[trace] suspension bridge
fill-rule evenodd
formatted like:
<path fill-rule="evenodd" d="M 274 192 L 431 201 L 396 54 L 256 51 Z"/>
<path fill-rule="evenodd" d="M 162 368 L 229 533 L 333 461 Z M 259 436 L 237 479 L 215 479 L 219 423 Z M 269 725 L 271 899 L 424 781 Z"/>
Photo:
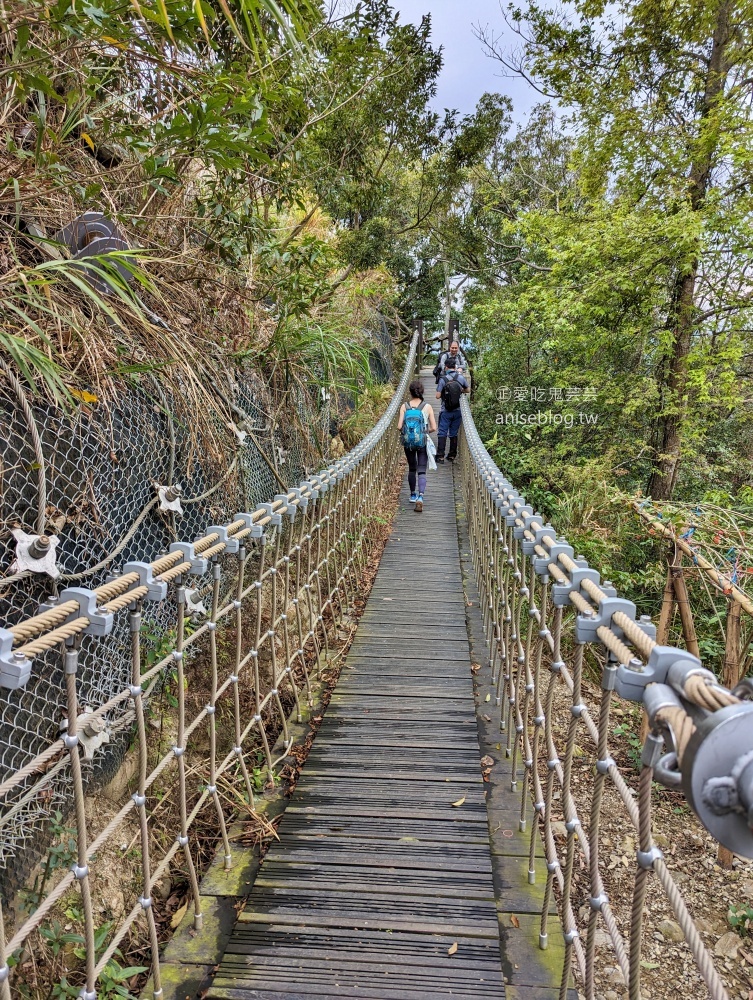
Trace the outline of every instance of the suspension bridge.
<path fill-rule="evenodd" d="M 140 934 L 150 958 L 145 996 L 156 999 L 201 994 L 213 1000 L 349 997 L 414 1000 L 425 997 L 589 998 L 604 994 L 604 974 L 614 995 L 641 1000 L 653 963 L 645 960 L 655 914 L 673 916 L 695 969 L 690 996 L 732 997 L 736 986 L 709 946 L 653 833 L 652 783 L 679 790 L 710 835 L 740 856 L 753 856 L 753 708 L 744 689 L 730 691 L 684 649 L 656 645 L 654 628 L 527 503 L 487 455 L 464 398 L 460 461 L 431 475 L 424 513 L 414 514 L 403 485 L 391 533 L 340 678 L 269 851 L 240 888 L 227 889 L 247 849 L 236 842 L 238 807 L 262 810 L 258 773 L 271 785 L 314 701 L 319 677 L 333 659 L 332 639 L 354 610 L 358 585 L 373 547 L 375 513 L 387 505 L 402 457 L 394 424 L 421 351 L 414 336 L 397 391 L 385 414 L 355 449 L 324 471 L 224 524 L 209 524 L 194 541 L 176 541 L 152 562 L 133 560 L 96 588 L 70 587 L 0 631 L 0 679 L 21 705 L 30 676 L 52 657 L 65 676 L 64 726 L 44 750 L 26 755 L 0 782 L 6 817 L 35 795 L 52 769 L 66 766 L 75 850 L 69 864 L 29 913 L 4 903 L 0 933 L 0 992 L 6 1000 L 36 934 L 72 894 L 80 901 L 83 953 L 81 997 L 96 1000 L 130 937 Z M 111 815 L 87 808 L 88 768 L 114 719 L 135 739 L 133 783 Z M 97 930 L 110 875 L 103 861 L 123 839 L 138 856 L 138 886 L 105 937 Z M 619 700 L 643 706 L 649 725 L 634 783 L 612 757 Z M 163 951 L 155 912 L 158 888 L 178 862 L 189 878 L 188 909 L 176 939 Z M 614 883 L 602 809 L 607 798 L 631 834 L 629 905 L 611 897 Z M 118 692 L 96 702 L 92 679 L 115 634 L 128 656 L 129 672 Z M 218 860 L 203 877 L 194 830 L 209 812 L 217 830 Z M 169 683 L 175 716 L 156 746 L 150 730 L 152 704 Z M 178 803 L 171 840 L 156 836 L 160 807 L 167 793 Z M 599 698 L 584 683 L 585 650 L 593 648 L 602 667 Z M 144 659 L 142 632 L 157 610 L 162 632 L 157 654 Z M 204 603 L 199 619 L 188 606 L 197 588 Z"/>

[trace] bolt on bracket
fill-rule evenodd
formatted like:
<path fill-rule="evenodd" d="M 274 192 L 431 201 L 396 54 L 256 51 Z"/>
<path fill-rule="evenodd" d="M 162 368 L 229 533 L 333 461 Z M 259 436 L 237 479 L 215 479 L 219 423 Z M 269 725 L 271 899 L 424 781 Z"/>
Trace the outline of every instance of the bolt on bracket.
<path fill-rule="evenodd" d="M 56 580 L 61 574 L 56 565 L 56 550 L 59 540 L 58 536 L 29 534 L 18 528 L 14 528 L 11 532 L 16 541 L 16 552 L 15 559 L 10 568 L 11 574 L 27 571 L 34 573 L 44 573 Z"/>
<path fill-rule="evenodd" d="M 160 501 L 159 508 L 162 512 L 171 511 L 182 516 L 183 512 L 180 500 L 182 493 L 182 487 L 177 483 L 174 485 L 163 486 L 159 484 L 154 484 Z"/>
<path fill-rule="evenodd" d="M 169 552 L 179 552 L 183 557 L 183 561 L 189 561 L 191 564 L 188 573 L 191 575 L 204 575 L 207 571 L 207 560 L 195 552 L 195 547 L 194 543 L 182 542 L 178 541 L 171 544 L 169 548 Z"/>
<path fill-rule="evenodd" d="M 0 628 L 0 687 L 11 690 L 24 688 L 28 682 L 31 674 L 32 662 L 24 654 L 17 651 L 13 652 L 14 634 L 8 630 Z"/>
<path fill-rule="evenodd" d="M 206 534 L 216 534 L 219 536 L 218 541 L 225 544 L 225 552 L 228 554 L 237 554 L 240 547 L 240 541 L 233 536 L 228 534 L 227 526 L 221 525 L 211 525 L 206 530 Z"/>
<path fill-rule="evenodd" d="M 102 637 L 108 635 L 112 631 L 114 623 L 114 615 L 98 605 L 98 596 L 94 590 L 76 587 L 63 590 L 55 599 L 41 604 L 39 610 L 39 614 L 70 601 L 78 603 L 78 610 L 70 613 L 61 625 L 74 621 L 85 616 L 89 620 L 89 624 L 84 630 L 86 634 Z"/>
<path fill-rule="evenodd" d="M 168 586 L 167 582 L 161 581 L 155 578 L 153 568 L 150 564 L 142 562 L 134 561 L 125 564 L 122 570 L 123 574 L 137 573 L 139 577 L 138 583 L 134 585 L 134 589 L 143 586 L 148 588 L 146 595 L 142 599 L 148 601 L 159 601 L 164 600 L 167 596 Z"/>

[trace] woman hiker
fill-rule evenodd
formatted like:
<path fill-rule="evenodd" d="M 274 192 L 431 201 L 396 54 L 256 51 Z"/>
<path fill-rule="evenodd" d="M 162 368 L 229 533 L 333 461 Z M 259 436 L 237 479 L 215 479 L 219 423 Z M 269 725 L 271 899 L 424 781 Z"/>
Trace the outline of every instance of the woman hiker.
<path fill-rule="evenodd" d="M 408 403 L 403 403 L 400 409 L 398 428 L 408 464 L 408 483 L 411 491 L 410 502 L 415 504 L 415 512 L 423 511 L 423 501 L 426 488 L 426 474 L 428 461 L 427 444 L 429 432 L 436 432 L 436 422 L 433 408 L 430 403 L 424 403 L 424 390 L 421 381 L 415 380 L 410 384 L 409 391 L 411 395 Z"/>

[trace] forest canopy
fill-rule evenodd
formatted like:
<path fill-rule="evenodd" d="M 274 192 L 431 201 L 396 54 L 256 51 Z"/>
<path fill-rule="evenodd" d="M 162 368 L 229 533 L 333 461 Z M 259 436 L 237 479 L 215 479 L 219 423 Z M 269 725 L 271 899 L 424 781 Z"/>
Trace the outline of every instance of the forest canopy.
<path fill-rule="evenodd" d="M 385 0 L 328 8 L 308 0 L 104 0 L 92 2 L 8 0 L 0 11 L 0 85 L 4 134 L 0 171 L 0 289 L 4 306 L 0 348 L 32 387 L 64 399 L 77 384 L 105 392 L 109 379 L 144 374 L 201 382 L 201 374 L 251 361 L 270 379 L 358 392 L 369 379 L 370 332 L 387 319 L 398 336 L 418 310 L 439 310 L 434 277 L 423 248 L 433 214 L 443 210 L 463 168 L 489 151 L 473 135 L 477 117 L 439 116 L 429 108 L 442 58 L 430 40 L 430 19 L 404 25 Z M 82 266 L 62 244 L 59 233 L 84 211 L 101 212 L 116 225 L 115 242 Z"/>

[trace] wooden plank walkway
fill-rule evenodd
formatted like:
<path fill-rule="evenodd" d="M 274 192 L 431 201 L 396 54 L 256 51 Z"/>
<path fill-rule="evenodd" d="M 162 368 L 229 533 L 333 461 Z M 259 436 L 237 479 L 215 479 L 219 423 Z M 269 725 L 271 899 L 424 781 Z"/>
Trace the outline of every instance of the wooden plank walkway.
<path fill-rule="evenodd" d="M 362 1000 L 405 1000 L 504 997 L 483 781 L 481 773 L 455 515 L 451 464 L 430 475 L 423 514 L 415 514 L 404 486 L 394 527 L 343 672 L 280 828 L 281 841 L 270 848 L 207 996 L 209 1000 L 296 1000 L 358 997 Z M 433 379 L 426 383 L 433 398 Z"/>

